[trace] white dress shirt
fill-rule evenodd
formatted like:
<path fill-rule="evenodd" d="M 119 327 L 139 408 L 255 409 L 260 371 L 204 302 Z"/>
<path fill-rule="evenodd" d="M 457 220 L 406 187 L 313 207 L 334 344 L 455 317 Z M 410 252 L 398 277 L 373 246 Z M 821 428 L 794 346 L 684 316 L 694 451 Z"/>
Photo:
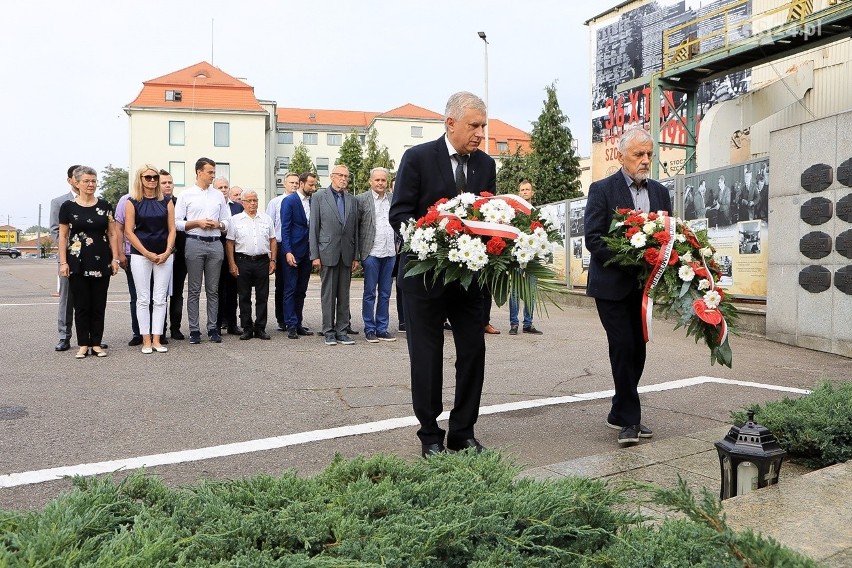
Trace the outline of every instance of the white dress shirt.
<path fill-rule="evenodd" d="M 378 258 L 383 258 L 395 256 L 396 252 L 394 236 L 393 230 L 389 222 L 390 197 L 386 192 L 381 198 L 376 192 L 371 190 L 373 201 L 376 233 L 374 243 L 369 255 Z"/>
<path fill-rule="evenodd" d="M 281 222 L 280 218 L 281 210 L 281 204 L 283 200 L 287 195 L 283 194 L 272 199 L 267 205 L 266 214 L 272 219 L 273 223 L 276 240 L 280 244 L 282 239 L 281 230 Z"/>
<path fill-rule="evenodd" d="M 211 219 L 222 222 L 227 230 L 231 219 L 231 213 L 223 194 L 212 186 L 205 190 L 196 185 L 180 194 L 175 205 L 175 221 L 176 229 L 193 235 L 209 237 L 220 237 L 222 232 L 218 228 L 210 229 L 194 228 L 187 231 L 186 226 L 187 222 L 203 219 Z"/>
<path fill-rule="evenodd" d="M 271 254 L 270 239 L 275 238 L 274 225 L 270 216 L 259 211 L 253 219 L 244 211 L 232 217 L 227 236 L 228 240 L 234 241 L 235 252 L 251 256 L 266 255 Z"/>

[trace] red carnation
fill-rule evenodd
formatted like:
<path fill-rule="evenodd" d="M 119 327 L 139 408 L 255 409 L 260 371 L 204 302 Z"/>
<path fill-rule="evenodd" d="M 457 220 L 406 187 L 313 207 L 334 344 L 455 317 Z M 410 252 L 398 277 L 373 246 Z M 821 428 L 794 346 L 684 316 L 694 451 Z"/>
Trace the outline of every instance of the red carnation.
<path fill-rule="evenodd" d="M 670 241 L 669 233 L 665 231 L 659 231 L 651 235 L 655 240 L 662 245 L 666 244 Z"/>
<path fill-rule="evenodd" d="M 541 222 L 537 221 L 533 221 L 530 226 L 530 232 L 532 232 L 539 228 L 544 228 L 543 224 Z"/>
<path fill-rule="evenodd" d="M 628 240 L 632 238 L 632 236 L 639 232 L 640 232 L 640 228 L 636 226 L 632 226 L 627 230 L 625 235 Z"/>
<path fill-rule="evenodd" d="M 491 193 L 486 191 L 481 191 L 479 195 L 482 197 L 492 197 L 495 195 Z"/>
<path fill-rule="evenodd" d="M 502 253 L 506 246 L 505 242 L 501 237 L 494 236 L 486 243 L 486 247 L 487 253 L 491 255 L 498 256 Z"/>
<path fill-rule="evenodd" d="M 644 257 L 645 261 L 652 266 L 656 266 L 659 256 L 659 249 L 652 247 L 645 249 Z"/>
<path fill-rule="evenodd" d="M 621 215 L 627 214 L 631 212 L 631 209 L 627 208 L 619 208 L 616 210 L 618 214 L 623 214 Z"/>
<path fill-rule="evenodd" d="M 679 260 L 679 256 L 676 250 L 672 249 L 670 257 L 668 264 L 670 266 L 672 266 L 676 264 Z"/>
<path fill-rule="evenodd" d="M 484 204 L 488 202 L 488 200 L 486 199 L 479 199 L 474 202 L 473 207 L 474 210 L 479 210 Z"/>
<path fill-rule="evenodd" d="M 658 217 L 657 213 L 653 212 L 649 212 L 651 213 L 648 213 L 648 220 L 651 221 L 656 220 Z"/>
<path fill-rule="evenodd" d="M 449 201 L 448 198 L 445 197 L 440 199 L 434 204 L 434 207 L 436 207 L 443 204 L 448 202 Z"/>
<path fill-rule="evenodd" d="M 459 219 L 452 219 L 445 225 L 445 231 L 450 235 L 454 235 L 462 231 L 464 227 L 462 223 Z"/>

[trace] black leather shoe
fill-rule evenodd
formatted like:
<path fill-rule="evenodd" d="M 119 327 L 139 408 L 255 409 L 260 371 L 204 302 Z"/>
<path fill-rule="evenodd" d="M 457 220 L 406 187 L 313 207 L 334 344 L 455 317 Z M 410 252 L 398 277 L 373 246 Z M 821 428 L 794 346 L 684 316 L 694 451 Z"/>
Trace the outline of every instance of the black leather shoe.
<path fill-rule="evenodd" d="M 108 344 L 104 343 L 101 343 L 100 346 L 103 349 L 107 349 L 109 348 Z"/>
<path fill-rule="evenodd" d="M 299 335 L 297 330 L 295 327 L 291 327 L 293 328 L 288 329 L 287 335 L 288 339 L 298 339 Z"/>
<path fill-rule="evenodd" d="M 271 340 L 271 337 L 264 331 L 266 330 L 255 330 L 254 332 L 254 336 L 262 340 Z"/>
<path fill-rule="evenodd" d="M 542 335 L 544 333 L 539 330 L 537 330 L 532 324 L 531 326 L 523 328 L 523 333 L 538 335 Z"/>
<path fill-rule="evenodd" d="M 231 335 L 242 335 L 243 333 L 243 329 L 238 326 L 234 325 L 235 326 L 228 326 L 227 329 L 227 333 Z"/>
<path fill-rule="evenodd" d="M 248 340 L 252 338 L 253 334 L 251 329 L 245 329 L 238 339 L 243 340 Z"/>
<path fill-rule="evenodd" d="M 359 333 L 359 331 L 352 329 L 350 325 L 349 327 L 348 327 L 344 330 L 344 334 L 353 335 L 358 335 Z"/>
<path fill-rule="evenodd" d="M 286 324 L 280 323 L 278 324 L 277 325 L 277 330 L 280 331 L 284 332 L 288 331 Z"/>
<path fill-rule="evenodd" d="M 475 453 L 481 453 L 487 449 L 475 438 L 470 438 L 459 441 L 452 441 L 448 438 L 447 447 L 448 449 L 456 452 L 471 449 L 475 449 Z"/>
<path fill-rule="evenodd" d="M 185 340 L 185 336 L 180 330 L 176 330 L 171 332 L 171 338 L 177 340 Z"/>
<path fill-rule="evenodd" d="M 169 343 L 169 342 L 165 335 L 161 335 L 160 342 L 161 345 L 168 345 Z"/>
<path fill-rule="evenodd" d="M 619 434 L 617 440 L 620 445 L 628 445 L 635 444 L 639 442 L 639 428 L 638 424 L 633 426 L 626 426 L 621 429 Z"/>
<path fill-rule="evenodd" d="M 309 328 L 301 326 L 300 326 L 296 328 L 296 330 L 297 334 L 301 336 L 310 336 L 314 335 L 314 332 L 309 329 Z"/>
<path fill-rule="evenodd" d="M 653 431 L 649 428 L 643 424 L 638 424 L 638 437 L 643 438 L 649 438 L 653 437 Z M 621 430 L 623 427 L 616 424 L 608 418 L 606 423 L 607 427 L 613 429 L 617 430 Z"/>
<path fill-rule="evenodd" d="M 141 336 L 133 336 L 129 342 L 128 341 L 128 346 L 134 347 L 137 346 L 142 345 L 143 341 Z"/>
<path fill-rule="evenodd" d="M 59 352 L 66 351 L 70 349 L 70 340 L 68 339 L 60 339 L 56 346 L 55 347 L 55 351 Z"/>
<path fill-rule="evenodd" d="M 422 444 L 421 454 L 423 458 L 427 458 L 441 453 L 445 453 L 446 449 L 442 444 L 438 443 L 431 444 Z"/>

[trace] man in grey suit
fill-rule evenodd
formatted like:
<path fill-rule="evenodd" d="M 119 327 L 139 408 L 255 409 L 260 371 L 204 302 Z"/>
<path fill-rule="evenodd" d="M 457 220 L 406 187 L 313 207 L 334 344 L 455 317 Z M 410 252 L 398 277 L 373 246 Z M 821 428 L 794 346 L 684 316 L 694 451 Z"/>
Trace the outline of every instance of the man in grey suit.
<path fill-rule="evenodd" d="M 73 302 L 69 297 L 69 279 L 65 277 L 59 277 L 59 296 L 58 327 L 59 339 L 54 351 L 67 351 L 70 347 L 70 336 L 72 331 L 73 315 Z M 65 201 L 75 199 L 77 195 L 76 188 L 73 183 L 73 173 L 80 165 L 72 165 L 67 172 L 67 181 L 72 189 L 51 200 L 50 219 L 50 232 L 53 240 L 58 246 L 59 240 L 59 212 L 62 205 Z"/>
<path fill-rule="evenodd" d="M 386 193 L 388 182 L 388 170 L 381 167 L 371 169 L 369 182 L 372 189 L 357 196 L 359 247 L 361 252 L 364 277 L 364 288 L 362 304 L 362 313 L 366 341 L 372 343 L 397 340 L 388 332 L 389 320 L 389 306 L 396 252 L 395 235 L 389 222 L 390 196 Z"/>
<path fill-rule="evenodd" d="M 332 170 L 330 187 L 318 191 L 311 200 L 309 239 L 310 255 L 313 267 L 320 271 L 321 287 L 322 329 L 326 345 L 335 345 L 339 343 L 350 345 L 355 343 L 345 332 L 349 325 L 349 304 L 351 275 L 358 265 L 358 219 L 355 198 L 345 190 L 349 177 L 348 167 L 340 164 Z"/>

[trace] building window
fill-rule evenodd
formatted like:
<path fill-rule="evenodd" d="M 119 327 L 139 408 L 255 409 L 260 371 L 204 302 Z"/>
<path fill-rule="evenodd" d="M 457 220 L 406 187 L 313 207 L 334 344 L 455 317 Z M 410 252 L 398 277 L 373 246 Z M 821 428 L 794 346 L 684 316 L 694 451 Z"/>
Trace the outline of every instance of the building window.
<path fill-rule="evenodd" d="M 293 132 L 283 132 L 279 131 L 277 134 L 278 144 L 293 144 Z"/>
<path fill-rule="evenodd" d="M 303 143 L 306 145 L 318 145 L 318 133 L 311 133 L 305 132 L 307 133 L 303 133 Z"/>
<path fill-rule="evenodd" d="M 286 172 L 289 166 L 290 162 L 290 157 L 276 157 L 276 171 L 281 172 Z"/>
<path fill-rule="evenodd" d="M 165 90 L 165 101 L 176 102 L 182 102 L 182 92 L 178 90 Z"/>
<path fill-rule="evenodd" d="M 230 163 L 221 163 L 217 162 L 216 167 L 216 177 L 223 177 L 231 181 Z"/>
<path fill-rule="evenodd" d="M 177 187 L 181 187 L 185 186 L 185 162 L 170 161 L 168 166 L 168 170 L 173 178 L 174 185 Z"/>
<path fill-rule="evenodd" d="M 343 138 L 341 134 L 327 134 L 327 146 L 338 146 L 342 145 Z"/>
<path fill-rule="evenodd" d="M 185 143 L 185 121 L 169 121 L 169 145 L 176 146 L 183 146 Z"/>
<path fill-rule="evenodd" d="M 361 146 L 365 145 L 366 141 L 366 135 L 362 134 L 360 135 L 359 136 L 359 142 Z"/>
<path fill-rule="evenodd" d="M 230 147 L 230 127 L 229 123 L 221 122 L 214 122 L 214 147 Z"/>
<path fill-rule="evenodd" d="M 508 142 L 499 142 L 498 140 L 497 145 L 497 149 L 499 153 L 507 153 L 509 150 L 509 146 Z"/>
<path fill-rule="evenodd" d="M 423 127 L 421 126 L 411 126 L 411 136 L 415 138 L 422 138 L 423 136 Z"/>
<path fill-rule="evenodd" d="M 329 172 L 329 158 L 317 158 L 316 161 L 317 174 L 320 176 L 328 176 Z"/>

